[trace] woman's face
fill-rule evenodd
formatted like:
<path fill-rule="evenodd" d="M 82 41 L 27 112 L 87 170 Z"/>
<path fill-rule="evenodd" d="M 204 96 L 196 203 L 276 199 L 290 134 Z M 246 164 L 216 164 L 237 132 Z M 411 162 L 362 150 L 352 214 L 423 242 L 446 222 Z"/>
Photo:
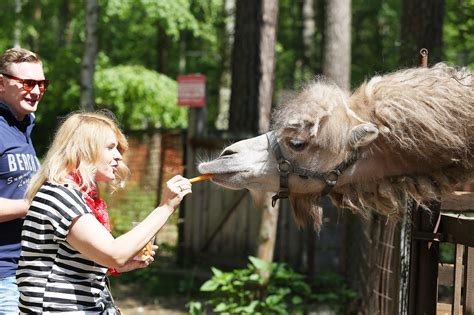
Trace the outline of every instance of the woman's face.
<path fill-rule="evenodd" d="M 122 156 L 117 148 L 118 142 L 115 134 L 110 128 L 106 132 L 105 143 L 103 147 L 99 158 L 96 165 L 97 169 L 95 177 L 96 182 L 106 182 L 111 181 L 115 179 L 115 171 L 116 171 L 120 161 L 122 160 Z"/>

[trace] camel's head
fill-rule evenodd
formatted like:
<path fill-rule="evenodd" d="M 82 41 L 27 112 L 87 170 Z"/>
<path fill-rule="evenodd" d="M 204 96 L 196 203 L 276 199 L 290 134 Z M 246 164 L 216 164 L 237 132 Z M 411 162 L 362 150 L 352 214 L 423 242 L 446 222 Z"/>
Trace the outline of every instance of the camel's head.
<path fill-rule="evenodd" d="M 292 100 L 279 108 L 273 115 L 273 131 L 282 154 L 292 165 L 315 173 L 326 174 L 351 157 L 353 152 L 359 148 L 368 145 L 378 136 L 378 130 L 373 124 L 365 123 L 350 110 L 348 104 L 349 99 L 347 94 L 333 85 L 317 82 L 304 90 Z M 278 162 L 267 135 L 262 135 L 238 142 L 225 148 L 217 159 L 199 164 L 200 173 L 214 173 L 213 181 L 218 184 L 231 189 L 249 189 L 254 195 L 258 195 L 258 191 L 278 192 L 280 188 L 280 175 Z M 299 223 L 310 218 L 319 223 L 319 198 L 327 186 L 325 181 L 320 178 L 308 178 L 295 173 L 288 176 L 289 197 Z"/>

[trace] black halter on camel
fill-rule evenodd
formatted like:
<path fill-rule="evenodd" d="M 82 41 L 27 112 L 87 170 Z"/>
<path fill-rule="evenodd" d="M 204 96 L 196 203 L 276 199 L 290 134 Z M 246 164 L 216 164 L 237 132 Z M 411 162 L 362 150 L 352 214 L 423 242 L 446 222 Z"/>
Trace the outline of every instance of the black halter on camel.
<path fill-rule="evenodd" d="M 358 159 L 358 150 L 353 151 L 350 157 L 336 166 L 333 170 L 323 173 L 316 172 L 296 165 L 295 163 L 284 157 L 281 151 L 280 146 L 274 133 L 269 131 L 266 135 L 268 142 L 275 156 L 278 163 L 278 170 L 280 177 L 280 188 L 277 194 L 272 197 L 272 206 L 275 206 L 277 200 L 288 198 L 289 194 L 289 183 L 288 185 L 289 174 L 295 174 L 304 179 L 315 179 L 324 181 L 326 185 L 322 192 L 322 196 L 328 194 L 336 184 L 340 175 Z"/>

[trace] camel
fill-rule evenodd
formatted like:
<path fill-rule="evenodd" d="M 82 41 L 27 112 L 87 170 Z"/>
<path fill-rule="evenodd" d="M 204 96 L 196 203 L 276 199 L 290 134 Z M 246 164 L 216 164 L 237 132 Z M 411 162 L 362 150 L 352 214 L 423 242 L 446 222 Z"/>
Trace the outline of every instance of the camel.
<path fill-rule="evenodd" d="M 441 195 L 453 191 L 455 185 L 474 176 L 474 99 L 473 76 L 471 70 L 439 63 L 429 68 L 407 68 L 383 75 L 378 75 L 365 82 L 352 93 L 346 92 L 322 77 L 315 79 L 300 91 L 294 98 L 280 106 L 273 112 L 271 132 L 237 142 L 225 148 L 217 159 L 201 162 L 198 166 L 199 173 L 213 173 L 212 182 L 230 189 L 248 189 L 258 204 L 260 192 L 277 192 L 273 200 L 289 197 L 296 220 L 299 224 L 311 223 L 319 230 L 322 220 L 322 210 L 319 204 L 321 195 L 328 194 L 335 205 L 367 216 L 372 210 L 396 219 L 403 215 L 406 198 L 411 196 L 420 206 L 428 200 L 439 199 Z"/>

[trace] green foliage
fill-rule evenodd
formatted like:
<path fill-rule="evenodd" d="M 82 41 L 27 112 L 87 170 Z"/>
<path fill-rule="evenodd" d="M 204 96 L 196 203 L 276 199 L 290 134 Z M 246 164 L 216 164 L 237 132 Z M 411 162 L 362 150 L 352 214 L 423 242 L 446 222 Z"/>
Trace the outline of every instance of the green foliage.
<path fill-rule="evenodd" d="M 326 287 L 334 290 L 330 292 L 322 290 L 320 294 L 313 294 L 311 289 L 304 276 L 294 271 L 284 263 L 269 263 L 254 257 L 249 257 L 250 263 L 245 269 L 237 269 L 230 272 L 225 272 L 213 267 L 213 277 L 201 286 L 201 291 L 207 293 L 208 298 L 204 304 L 212 307 L 212 312 L 222 314 L 304 314 L 307 310 L 308 306 L 315 302 L 332 304 L 337 308 L 342 308 L 344 303 L 354 298 L 354 294 L 343 285 L 342 278 L 327 277 L 321 281 Z M 204 305 L 197 301 L 193 301 L 188 304 L 190 314 L 205 314 Z M 269 275 L 268 282 L 264 279 L 263 274 Z M 336 299 L 338 303 L 333 303 Z"/>
<path fill-rule="evenodd" d="M 399 67 L 400 25 L 401 5 L 401 1 L 395 0 L 354 0 L 352 8 L 352 61 L 351 70 L 352 76 L 351 80 L 352 86 L 358 86 L 363 80 L 376 74 L 391 71 Z"/>
<path fill-rule="evenodd" d="M 445 263 L 454 263 L 455 259 L 455 244 L 451 243 L 446 243 L 444 242 L 439 244 L 440 260 L 440 262 Z"/>
<path fill-rule="evenodd" d="M 330 273 L 320 273 L 312 285 L 312 289 L 313 295 L 318 304 L 323 304 L 328 306 L 339 314 L 348 314 L 348 307 L 349 303 L 358 297 L 355 292 L 349 288 L 342 276 L 338 274 L 328 272 Z"/>
<path fill-rule="evenodd" d="M 137 185 L 129 185 L 126 190 L 121 190 L 117 191 L 112 194 L 107 193 L 103 193 L 106 199 L 113 228 L 113 234 L 117 237 L 129 231 L 132 227 L 131 222 L 136 221 L 141 221 L 156 207 L 156 192 L 144 190 Z M 107 188 L 100 187 L 102 190 Z"/>
<path fill-rule="evenodd" d="M 131 129 L 142 129 L 150 127 L 177 128 L 184 128 L 187 123 L 186 108 L 177 106 L 177 85 L 175 81 L 163 75 L 151 70 L 148 70 L 142 66 L 137 65 L 135 66 L 117 66 L 100 70 L 95 73 L 96 101 L 97 108 L 106 108 L 111 109 L 126 128 Z"/>
<path fill-rule="evenodd" d="M 468 65 L 474 68 L 474 0 L 446 0 L 446 14 L 443 31 L 444 39 L 443 37 L 446 59 L 450 62 L 461 65 Z"/>
<path fill-rule="evenodd" d="M 166 33 L 174 38 L 178 38 L 179 34 L 181 30 L 189 30 L 199 35 L 200 28 L 198 22 L 190 11 L 190 0 L 162 0 L 158 1 L 152 0 L 108 0 L 106 3 L 106 15 L 110 18 L 116 17 L 123 21 L 127 21 L 131 15 L 140 16 L 143 20 L 140 24 L 148 24 L 152 26 L 158 24 L 162 26 Z M 111 21 L 107 19 L 106 22 Z"/>
<path fill-rule="evenodd" d="M 148 297 L 180 295 L 190 295 L 198 292 L 201 282 L 193 276 L 191 269 L 189 273 L 177 274 L 163 272 L 163 270 L 170 267 L 164 267 L 165 262 L 163 257 L 155 256 L 156 261 L 151 264 L 147 268 L 139 269 L 126 273 L 122 273 L 120 277 L 111 277 L 111 283 L 113 287 L 120 284 L 138 285 L 140 292 Z"/>

